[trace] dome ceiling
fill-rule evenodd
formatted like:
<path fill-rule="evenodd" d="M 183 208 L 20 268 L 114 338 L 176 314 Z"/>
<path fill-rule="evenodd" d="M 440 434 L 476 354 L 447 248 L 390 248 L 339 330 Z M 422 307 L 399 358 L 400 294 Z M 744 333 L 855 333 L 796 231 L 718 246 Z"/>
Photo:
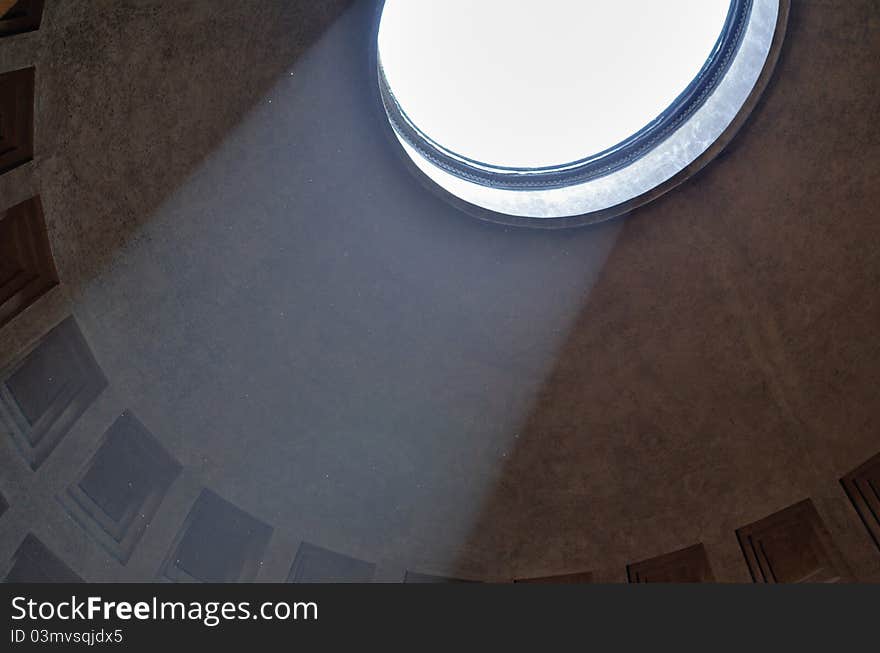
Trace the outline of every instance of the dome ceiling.
<path fill-rule="evenodd" d="M 34 158 L 0 176 L 1 211 L 38 196 L 59 280 L 0 330 L 0 369 L 22 415 L 36 418 L 58 405 L 23 358 L 32 349 L 64 363 L 66 390 L 85 402 L 81 415 L 40 444 L 28 420 L 0 442 L 0 561 L 46 548 L 74 575 L 87 579 L 309 579 L 327 564 L 347 578 L 402 579 L 407 573 L 492 580 L 590 571 L 595 580 L 622 581 L 669 568 L 654 557 L 703 544 L 688 560 L 695 576 L 749 582 L 755 573 L 736 536 L 766 528 L 763 519 L 792 507 L 806 525 L 822 524 L 832 542 L 820 573 L 878 579 L 879 552 L 839 480 L 878 454 L 880 263 L 876 58 L 880 46 L 870 1 L 796 2 L 777 74 L 747 125 L 723 155 L 686 185 L 621 220 L 565 233 L 511 229 L 472 220 L 416 184 L 383 132 L 365 58 L 374 8 L 370 2 L 260 3 L 259 9 L 236 2 L 104 2 L 47 5 L 39 31 L 0 38 L 0 73 L 35 66 Z M 124 500 L 101 492 L 115 481 L 110 468 L 141 458 L 139 488 Z M 202 560 L 194 551 L 212 539 L 226 543 L 232 560 Z M 148 530 L 128 513 L 136 504 L 152 516 Z"/>

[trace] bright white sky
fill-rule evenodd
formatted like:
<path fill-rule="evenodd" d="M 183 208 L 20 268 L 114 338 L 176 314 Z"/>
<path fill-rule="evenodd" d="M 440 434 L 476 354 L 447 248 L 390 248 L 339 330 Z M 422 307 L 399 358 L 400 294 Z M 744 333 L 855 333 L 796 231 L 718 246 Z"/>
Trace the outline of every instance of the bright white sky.
<path fill-rule="evenodd" d="M 536 167 L 568 163 L 599 152 L 618 143 L 651 122 L 680 94 L 701 69 L 719 36 L 730 6 L 729 0 L 386 0 L 379 32 L 379 52 L 391 88 L 406 113 L 424 133 L 452 151 L 476 160 L 499 166 Z"/>

